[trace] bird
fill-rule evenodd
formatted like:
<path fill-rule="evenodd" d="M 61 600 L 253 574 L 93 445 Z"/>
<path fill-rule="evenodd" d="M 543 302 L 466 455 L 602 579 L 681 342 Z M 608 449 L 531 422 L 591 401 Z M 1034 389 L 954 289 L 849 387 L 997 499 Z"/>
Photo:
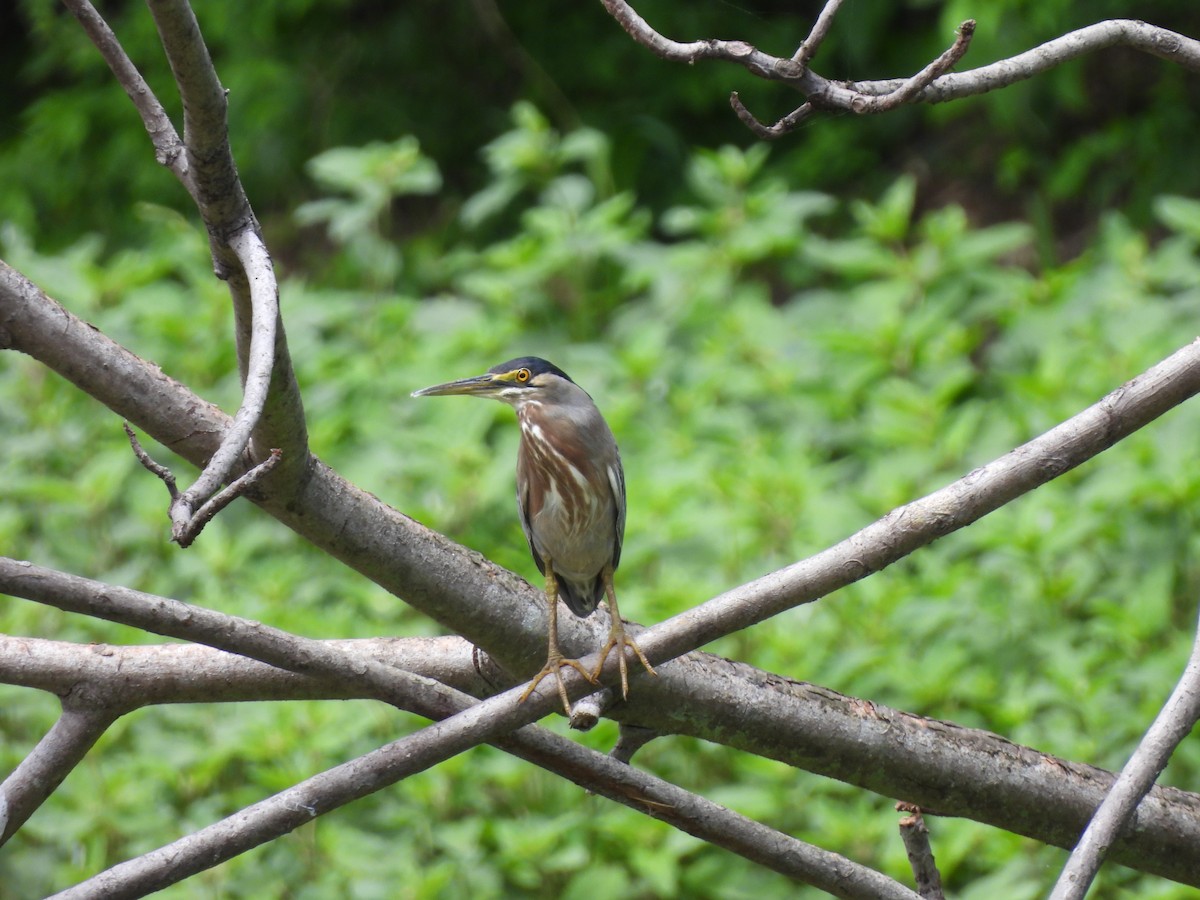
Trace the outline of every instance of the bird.
<path fill-rule="evenodd" d="M 622 697 L 628 698 L 628 677 L 625 650 L 629 648 L 650 674 L 657 674 L 635 641 L 625 633 L 612 581 L 621 557 L 626 516 L 626 492 L 623 468 L 615 437 L 591 397 L 560 368 L 541 357 L 523 356 L 492 367 L 486 373 L 413 391 L 413 397 L 465 395 L 499 400 L 515 410 L 520 429 L 516 474 L 516 498 L 522 528 L 534 561 L 545 580 L 545 596 L 548 606 L 548 648 L 545 666 L 531 681 L 519 699 L 524 702 L 546 676 L 554 675 L 565 712 L 570 716 L 570 706 L 561 670 L 568 665 L 595 684 L 612 649 L 618 649 Z M 612 625 L 595 669 L 589 672 L 578 659 L 565 658 L 559 647 L 557 629 L 557 602 L 559 597 L 576 616 L 587 617 L 606 599 Z"/>

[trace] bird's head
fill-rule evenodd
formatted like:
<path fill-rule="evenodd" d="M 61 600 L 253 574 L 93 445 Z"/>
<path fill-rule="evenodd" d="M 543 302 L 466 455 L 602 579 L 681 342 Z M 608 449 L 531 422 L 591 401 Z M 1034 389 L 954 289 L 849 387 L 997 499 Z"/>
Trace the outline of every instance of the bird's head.
<path fill-rule="evenodd" d="M 466 395 L 496 399 L 515 407 L 530 401 L 543 401 L 561 394 L 563 388 L 574 383 L 568 375 L 556 366 L 544 359 L 537 357 L 520 357 L 493 367 L 484 374 L 432 386 L 413 392 L 412 397 L 455 395 Z"/>

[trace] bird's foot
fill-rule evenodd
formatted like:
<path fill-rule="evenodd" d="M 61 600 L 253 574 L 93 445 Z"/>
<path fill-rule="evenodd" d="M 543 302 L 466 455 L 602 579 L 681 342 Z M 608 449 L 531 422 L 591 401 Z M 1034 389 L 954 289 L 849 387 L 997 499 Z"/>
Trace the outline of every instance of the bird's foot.
<path fill-rule="evenodd" d="M 558 692 L 563 704 L 564 710 L 568 717 L 571 713 L 571 707 L 561 672 L 562 667 L 572 667 L 591 683 L 596 683 L 595 677 L 576 659 L 567 658 L 559 654 L 551 653 L 548 657 L 545 665 L 542 669 L 529 683 L 520 697 L 518 702 L 524 702 L 533 692 L 544 678 L 553 674 L 556 680 Z"/>
<path fill-rule="evenodd" d="M 628 698 L 628 684 L 627 663 L 625 653 L 626 648 L 631 649 L 636 657 L 650 675 L 657 676 L 656 672 L 640 648 L 634 640 L 626 635 L 623 625 L 619 619 L 615 619 L 606 644 L 601 648 L 598 663 L 590 678 L 593 682 L 597 682 L 610 652 L 615 649 L 620 648 L 618 656 L 623 700 Z"/>

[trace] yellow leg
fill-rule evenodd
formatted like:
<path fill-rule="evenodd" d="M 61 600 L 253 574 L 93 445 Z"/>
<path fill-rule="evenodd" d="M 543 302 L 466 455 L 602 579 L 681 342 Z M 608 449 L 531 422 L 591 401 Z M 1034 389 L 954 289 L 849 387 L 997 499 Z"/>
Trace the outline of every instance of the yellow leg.
<path fill-rule="evenodd" d="M 544 678 L 551 674 L 555 675 L 558 690 L 566 715 L 570 716 L 571 708 L 561 671 L 564 666 L 569 666 L 575 669 L 589 681 L 594 683 L 595 679 L 577 659 L 569 659 L 564 657 L 558 645 L 557 628 L 557 611 L 558 597 L 557 582 L 549 558 L 545 561 L 546 571 L 546 582 L 545 591 L 548 608 L 548 652 L 545 666 L 530 682 L 520 698 L 520 702 L 524 702 Z"/>
<path fill-rule="evenodd" d="M 626 635 L 618 608 L 613 585 L 613 574 L 611 566 L 606 566 L 602 573 L 603 580 L 611 622 L 608 640 L 602 648 L 597 666 L 590 676 L 592 681 L 597 681 L 609 654 L 616 647 L 619 651 L 619 668 L 621 679 L 622 697 L 628 698 L 628 681 L 625 648 L 630 648 L 649 674 L 657 676 L 657 674 L 635 641 Z"/>

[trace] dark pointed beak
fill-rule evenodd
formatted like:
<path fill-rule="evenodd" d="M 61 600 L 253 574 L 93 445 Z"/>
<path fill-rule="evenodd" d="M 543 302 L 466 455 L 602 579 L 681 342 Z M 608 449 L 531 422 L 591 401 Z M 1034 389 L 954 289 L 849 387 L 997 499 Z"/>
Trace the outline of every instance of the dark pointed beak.
<path fill-rule="evenodd" d="M 415 397 L 450 395 L 464 395 L 487 396 L 492 394 L 506 383 L 497 379 L 495 375 L 489 373 L 437 385 L 414 391 L 410 396 Z"/>

